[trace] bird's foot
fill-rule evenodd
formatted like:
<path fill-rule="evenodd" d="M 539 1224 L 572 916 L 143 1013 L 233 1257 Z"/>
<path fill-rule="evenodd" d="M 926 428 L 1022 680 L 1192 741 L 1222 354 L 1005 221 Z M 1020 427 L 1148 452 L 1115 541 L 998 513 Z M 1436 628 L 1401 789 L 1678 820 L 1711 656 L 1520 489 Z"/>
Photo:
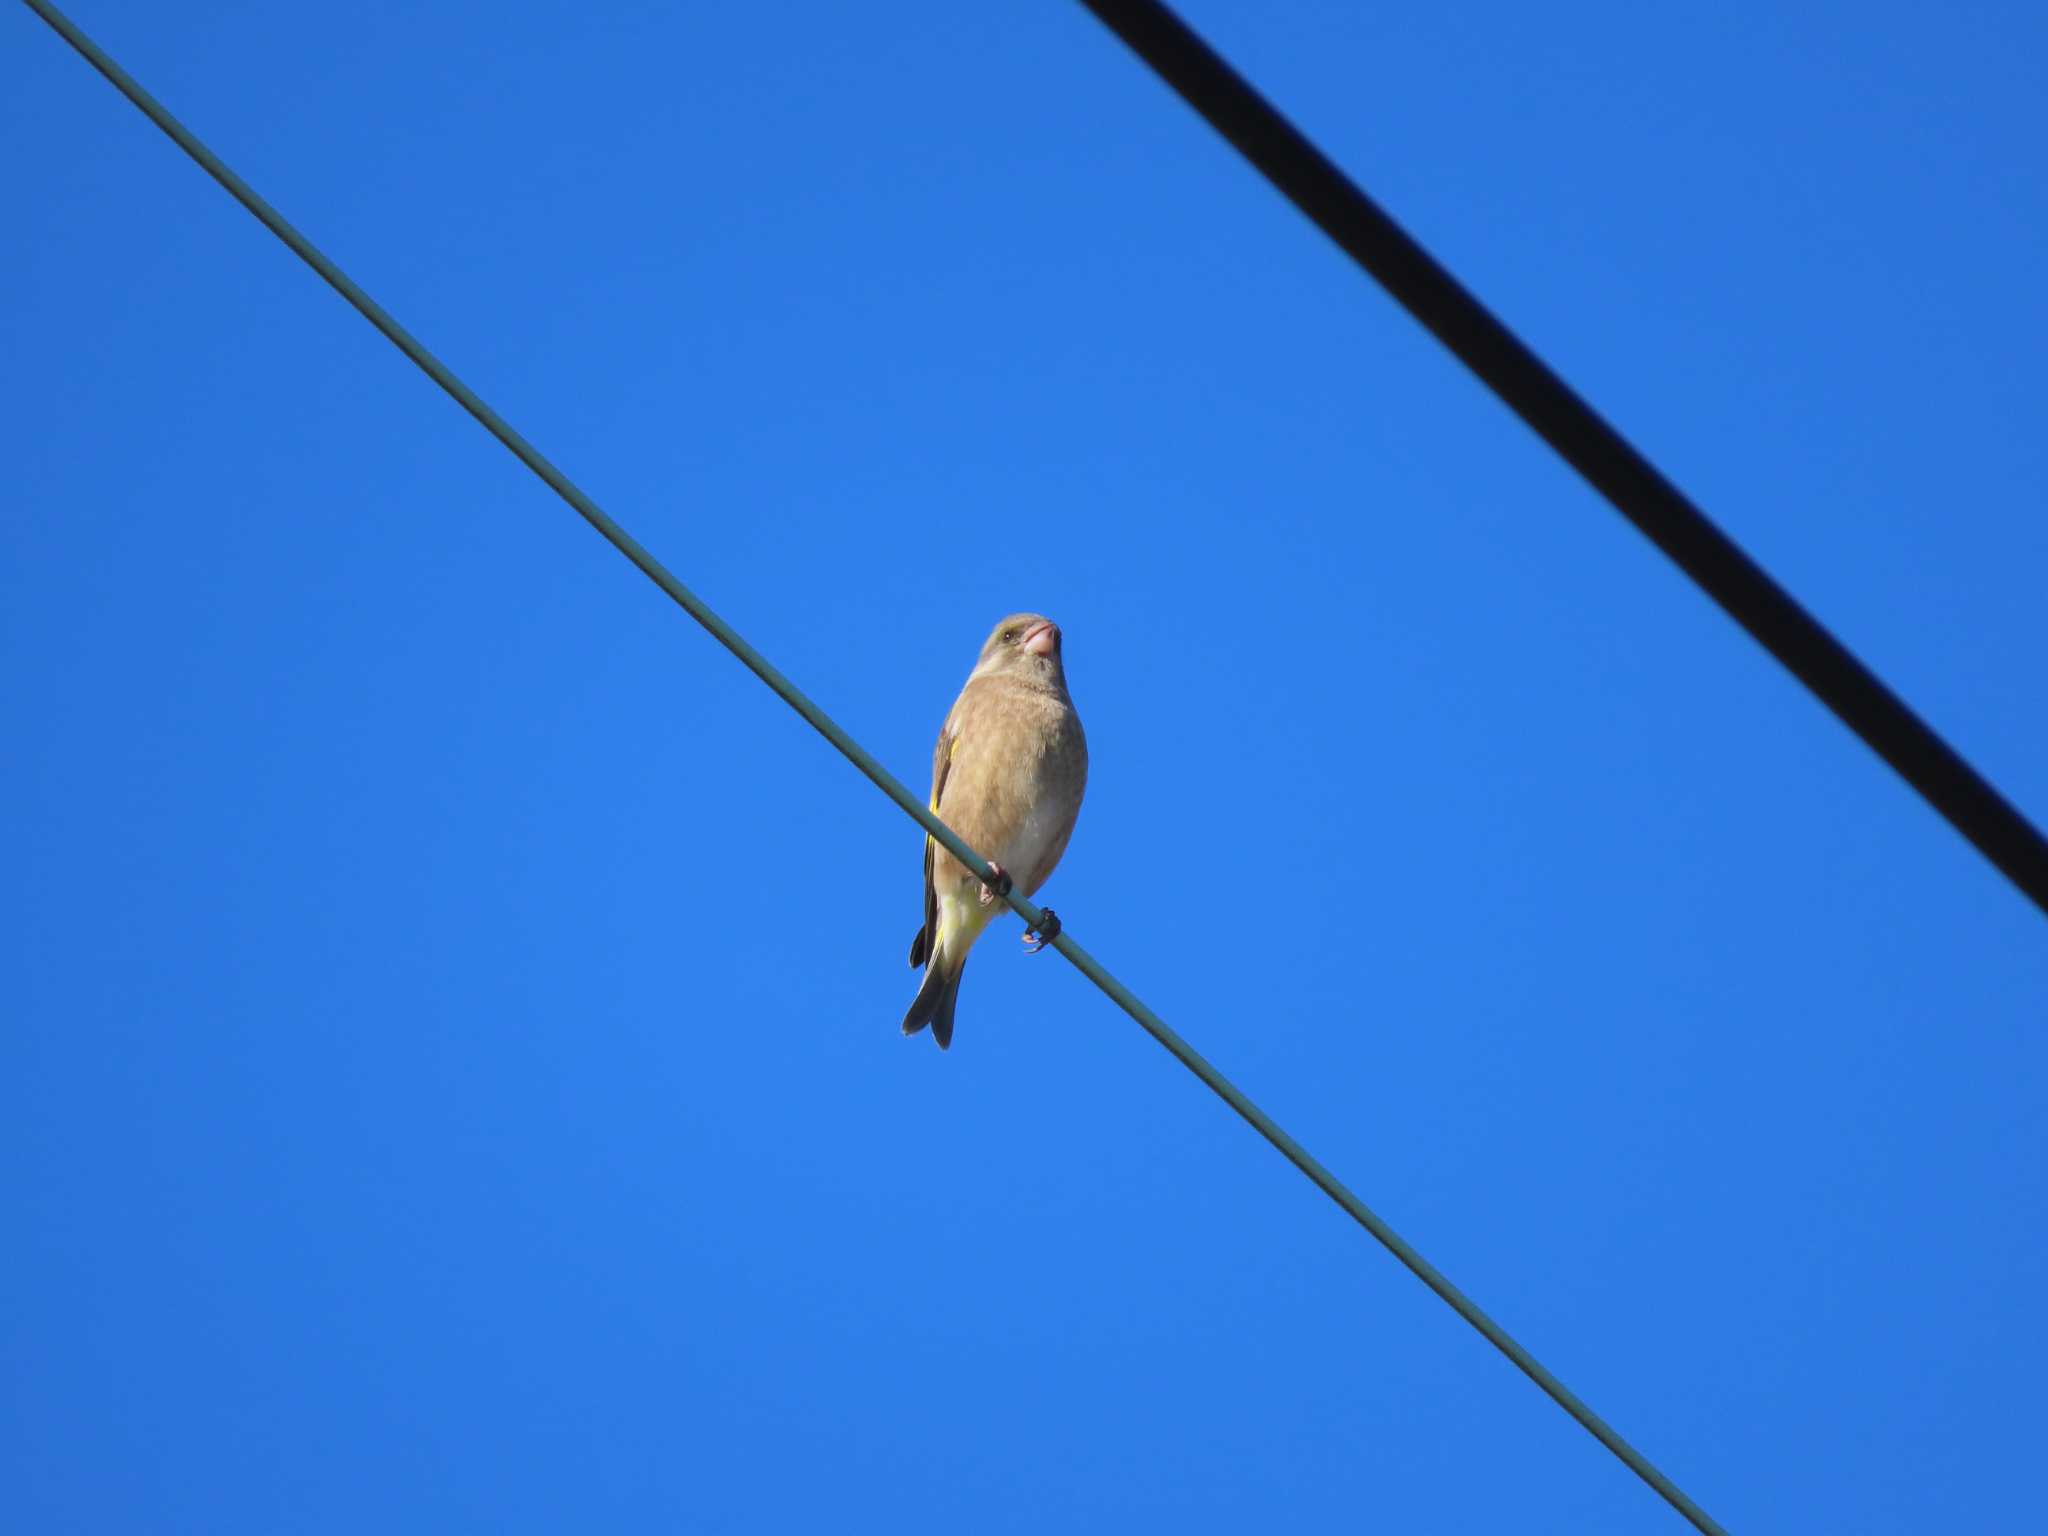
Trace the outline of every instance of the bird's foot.
<path fill-rule="evenodd" d="M 1059 936 L 1062 926 L 1057 914 L 1051 908 L 1042 908 L 1040 921 L 1036 927 L 1027 930 L 1022 939 L 1026 952 L 1034 955 L 1040 953 Z"/>
<path fill-rule="evenodd" d="M 990 863 L 987 874 L 982 877 L 983 883 L 979 896 L 980 906 L 989 906 L 999 897 L 1008 896 L 1014 882 L 1000 864 Z"/>

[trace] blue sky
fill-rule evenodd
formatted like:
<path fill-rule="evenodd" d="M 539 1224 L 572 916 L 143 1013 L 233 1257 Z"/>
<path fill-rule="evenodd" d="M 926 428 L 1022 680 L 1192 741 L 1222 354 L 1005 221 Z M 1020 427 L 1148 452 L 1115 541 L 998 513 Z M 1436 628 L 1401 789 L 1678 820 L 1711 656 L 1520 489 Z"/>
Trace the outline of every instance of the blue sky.
<path fill-rule="evenodd" d="M 1681 1523 L 1070 970 L 993 928 L 967 972 L 953 1051 L 897 1037 L 918 900 L 917 831 L 410 367 L 21 8 L 1 19 L 3 429 L 16 482 L 0 535 L 6 1029 L 0 1035 L 0 1524 L 35 1531 L 1202 1530 L 1657 1531 Z M 1736 1530 L 2023 1530 L 2038 1512 L 2048 929 L 1999 877 L 1074 6 L 371 5 L 355 9 L 79 0 L 73 18 L 896 772 L 920 784 L 934 731 L 992 620 L 1027 606 L 1058 617 L 1094 763 L 1087 809 L 1048 899 L 1087 945 L 1718 1518 Z M 1185 14 L 2020 805 L 2048 816 L 2043 657 L 2048 23 L 2037 6 L 1363 7 L 1191 4 Z"/>

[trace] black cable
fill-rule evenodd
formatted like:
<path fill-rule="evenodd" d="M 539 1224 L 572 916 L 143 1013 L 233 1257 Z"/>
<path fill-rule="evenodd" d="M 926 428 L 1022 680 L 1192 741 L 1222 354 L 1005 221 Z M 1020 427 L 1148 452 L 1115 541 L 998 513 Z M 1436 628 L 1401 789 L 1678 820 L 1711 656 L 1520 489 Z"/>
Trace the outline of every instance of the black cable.
<path fill-rule="evenodd" d="M 2042 910 L 2048 913 L 2048 841 L 2018 810 L 1776 582 L 1166 6 L 1151 0 L 1080 0 L 1280 191 L 1376 280 L 1684 572 L 1839 717 Z"/>

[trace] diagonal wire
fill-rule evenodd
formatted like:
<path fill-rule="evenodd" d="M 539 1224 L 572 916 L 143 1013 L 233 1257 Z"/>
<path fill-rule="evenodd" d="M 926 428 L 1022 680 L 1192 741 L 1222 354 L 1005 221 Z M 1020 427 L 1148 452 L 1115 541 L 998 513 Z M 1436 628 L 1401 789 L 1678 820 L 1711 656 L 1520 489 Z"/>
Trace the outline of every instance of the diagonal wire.
<path fill-rule="evenodd" d="M 23 1 L 197 163 L 556 493 L 969 869 L 990 866 L 738 633 L 684 585 L 192 134 L 48 0 Z M 1075 941 L 1062 931 L 1051 942 L 1070 962 L 1538 1386 L 1701 1531 L 1721 1535 L 1722 1529 L 1613 1429 Z M 1041 925 L 1045 912 L 1012 890 L 1004 898 L 1031 928 Z"/>
<path fill-rule="evenodd" d="M 2015 807 L 1577 394 L 1168 7 L 1153 0 L 1080 0 L 1083 4 L 1240 152 L 1265 178 L 1370 275 L 1902 777 L 2037 906 L 2048 912 L 2048 841 Z"/>

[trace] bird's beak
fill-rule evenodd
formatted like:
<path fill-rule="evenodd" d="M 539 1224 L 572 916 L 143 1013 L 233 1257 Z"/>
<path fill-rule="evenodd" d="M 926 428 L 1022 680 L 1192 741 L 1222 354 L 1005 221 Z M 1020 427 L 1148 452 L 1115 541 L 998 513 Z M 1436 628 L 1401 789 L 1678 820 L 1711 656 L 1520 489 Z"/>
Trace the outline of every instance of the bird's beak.
<path fill-rule="evenodd" d="M 1048 620 L 1041 620 L 1027 631 L 1021 642 L 1022 650 L 1049 658 L 1058 651 L 1060 640 L 1060 632 L 1055 624 Z"/>

